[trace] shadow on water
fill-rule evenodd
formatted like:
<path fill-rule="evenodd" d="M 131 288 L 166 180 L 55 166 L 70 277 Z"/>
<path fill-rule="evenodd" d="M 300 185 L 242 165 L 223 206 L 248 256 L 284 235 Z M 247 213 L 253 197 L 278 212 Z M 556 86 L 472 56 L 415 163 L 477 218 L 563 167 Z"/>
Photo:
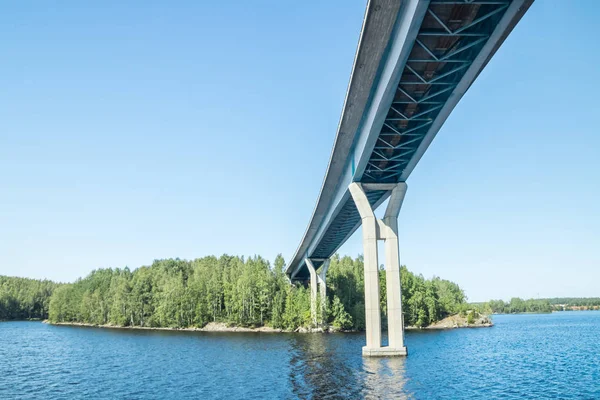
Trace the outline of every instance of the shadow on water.
<path fill-rule="evenodd" d="M 340 340 L 326 340 L 332 335 L 312 334 L 303 335 L 295 335 L 291 342 L 292 350 L 292 356 L 290 360 L 290 379 L 293 393 L 300 398 L 321 398 L 325 399 L 346 398 L 357 398 L 361 390 L 355 385 L 357 380 L 356 371 L 351 368 L 348 360 L 344 359 L 344 350 L 339 348 Z"/>
<path fill-rule="evenodd" d="M 366 358 L 361 357 L 362 336 L 345 334 L 336 335 L 306 334 L 304 335 L 295 335 L 290 342 L 292 353 L 289 377 L 294 395 L 301 398 L 336 399 L 361 398 L 376 399 L 383 398 L 406 399 L 413 398 L 406 393 L 405 384 L 406 380 L 405 365 L 405 358 Z M 348 340 L 350 335 L 353 340 Z"/>
<path fill-rule="evenodd" d="M 362 396 L 366 398 L 376 398 L 411 399 L 414 397 L 407 393 L 405 388 L 406 380 L 406 357 L 380 358 L 364 357 L 362 370 L 364 375 L 364 380 Z"/>

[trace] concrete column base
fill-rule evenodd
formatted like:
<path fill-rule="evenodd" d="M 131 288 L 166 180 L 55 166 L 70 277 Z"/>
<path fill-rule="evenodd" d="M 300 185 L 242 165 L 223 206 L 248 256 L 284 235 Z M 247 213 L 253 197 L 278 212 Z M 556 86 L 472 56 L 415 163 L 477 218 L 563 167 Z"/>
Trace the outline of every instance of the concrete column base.
<path fill-rule="evenodd" d="M 317 300 L 318 286 L 317 288 L 318 283 L 317 274 L 314 265 L 310 259 L 306 258 L 305 262 L 310 274 L 310 282 L 311 304 L 311 318 L 314 326 L 317 326 Z"/>
<path fill-rule="evenodd" d="M 362 355 L 366 357 L 388 357 L 403 356 L 407 356 L 407 348 L 405 347 L 397 348 L 393 348 L 388 346 L 376 348 L 370 348 L 365 345 L 362 349 Z"/>

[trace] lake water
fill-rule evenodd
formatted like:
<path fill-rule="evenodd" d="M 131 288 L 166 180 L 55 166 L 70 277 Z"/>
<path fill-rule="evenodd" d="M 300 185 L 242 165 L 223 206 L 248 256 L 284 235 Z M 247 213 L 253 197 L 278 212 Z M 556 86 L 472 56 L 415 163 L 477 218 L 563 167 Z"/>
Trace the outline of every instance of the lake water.
<path fill-rule="evenodd" d="M 0 322 L 0 399 L 229 399 L 312 398 L 319 399 L 350 398 L 471 399 L 493 398 L 512 399 L 600 399 L 600 312 L 589 311 L 533 315 L 503 315 L 494 317 L 495 327 L 429 332 L 407 332 L 406 337 L 409 353 L 408 358 L 373 359 L 360 356 L 365 334 L 291 334 L 201 333 L 116 330 L 45 325 L 37 322 Z"/>

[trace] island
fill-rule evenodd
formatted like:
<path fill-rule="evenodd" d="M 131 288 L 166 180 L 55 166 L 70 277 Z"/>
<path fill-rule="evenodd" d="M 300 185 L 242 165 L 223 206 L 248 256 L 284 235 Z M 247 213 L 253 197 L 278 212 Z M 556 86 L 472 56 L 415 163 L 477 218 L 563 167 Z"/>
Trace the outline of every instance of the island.
<path fill-rule="evenodd" d="M 364 330 L 364 281 L 362 256 L 356 258 L 334 256 L 327 275 L 328 289 L 326 298 L 319 300 L 317 322 L 311 318 L 309 289 L 301 284 L 291 284 L 284 273 L 285 262 L 280 254 L 272 264 L 260 256 L 242 257 L 224 255 L 220 257 L 210 256 L 193 260 L 169 259 L 155 261 L 150 265 L 131 270 L 127 268 L 110 268 L 94 270 L 86 277 L 67 284 L 50 281 L 0 276 L 0 320 L 44 319 L 53 324 L 133 329 L 157 329 L 228 332 L 331 332 Z M 576 307 L 592 309 L 600 304 L 600 299 L 581 299 L 578 304 L 572 299 L 547 299 L 523 300 L 516 298 L 507 303 L 497 299 L 486 303 L 468 303 L 465 293 L 456 283 L 437 277 L 426 279 L 403 266 L 401 272 L 402 298 L 405 326 L 409 329 L 444 329 L 492 326 L 491 314 L 505 312 L 543 312 Z M 382 266 L 380 277 L 383 328 L 386 328 L 385 301 L 386 275 Z"/>

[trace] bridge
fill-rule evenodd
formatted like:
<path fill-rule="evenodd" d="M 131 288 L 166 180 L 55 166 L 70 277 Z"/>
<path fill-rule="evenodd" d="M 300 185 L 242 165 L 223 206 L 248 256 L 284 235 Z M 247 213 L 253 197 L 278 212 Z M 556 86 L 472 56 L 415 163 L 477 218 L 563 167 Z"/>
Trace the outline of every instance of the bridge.
<path fill-rule="evenodd" d="M 287 268 L 286 272 L 292 281 L 310 281 L 314 316 L 319 292 L 323 298 L 326 293 L 326 274 L 330 258 L 361 225 L 363 233 L 366 323 L 366 346 L 362 348 L 364 356 L 406 355 L 401 298 L 397 220 L 407 187 L 406 181 L 453 109 L 531 5 L 534 0 L 370 0 L 367 6 L 350 80 L 328 167 L 312 217 L 301 241 Z M 382 346 L 380 313 L 377 240 L 385 241 L 388 330 L 388 346 Z M 376 218 L 373 211 L 389 199 L 383 220 Z"/>

